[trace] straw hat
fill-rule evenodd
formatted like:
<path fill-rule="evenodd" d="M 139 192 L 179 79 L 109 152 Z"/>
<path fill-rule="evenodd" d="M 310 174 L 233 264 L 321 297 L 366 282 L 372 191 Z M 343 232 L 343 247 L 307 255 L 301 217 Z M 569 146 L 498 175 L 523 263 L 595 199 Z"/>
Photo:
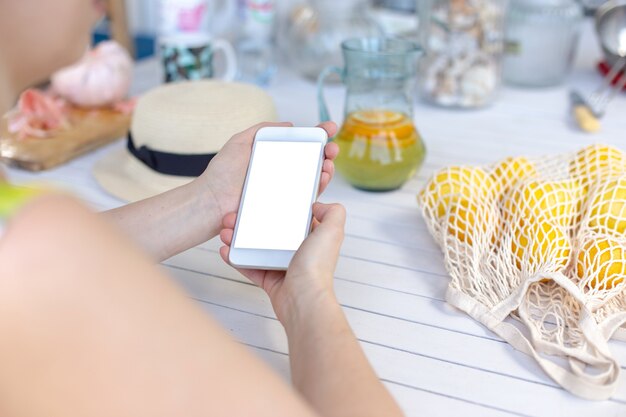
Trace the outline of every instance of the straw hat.
<path fill-rule="evenodd" d="M 134 201 L 149 197 L 187 183 L 204 171 L 210 160 L 233 135 L 255 124 L 266 121 L 276 121 L 277 117 L 273 101 L 264 91 L 252 85 L 214 81 L 197 81 L 167 84 L 148 92 L 139 99 L 135 110 L 126 147 L 111 153 L 96 163 L 93 173 L 99 184 L 112 195 L 126 201 Z"/>

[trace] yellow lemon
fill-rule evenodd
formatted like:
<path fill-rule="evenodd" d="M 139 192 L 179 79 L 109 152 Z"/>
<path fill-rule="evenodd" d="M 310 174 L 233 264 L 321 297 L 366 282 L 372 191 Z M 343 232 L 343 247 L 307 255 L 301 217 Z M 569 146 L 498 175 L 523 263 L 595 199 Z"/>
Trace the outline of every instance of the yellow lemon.
<path fill-rule="evenodd" d="M 434 175 L 418 197 L 424 204 L 432 209 L 436 214 L 440 218 L 444 217 L 451 205 L 461 199 L 470 199 L 478 201 L 484 199 L 491 198 L 494 194 L 494 186 L 493 181 L 483 169 L 476 167 L 466 167 L 454 166 L 443 169 Z"/>
<path fill-rule="evenodd" d="M 588 225 L 593 230 L 599 233 L 623 236 L 626 230 L 626 176 L 622 178 L 611 180 L 602 185 L 593 199 L 590 208 Z"/>
<path fill-rule="evenodd" d="M 518 188 L 514 190 L 504 204 L 504 215 L 505 219 L 535 219 L 543 217 L 547 220 L 553 220 L 558 224 L 565 227 L 569 226 L 577 212 L 577 206 L 582 191 L 580 185 L 577 180 L 550 181 L 542 181 L 534 180 L 524 184 Z"/>
<path fill-rule="evenodd" d="M 617 148 L 605 145 L 595 144 L 581 149 L 577 153 L 575 157 L 570 163 L 570 175 L 580 181 L 582 188 L 582 195 L 579 201 L 578 209 L 581 212 L 577 220 L 582 219 L 582 213 L 587 207 L 589 195 L 589 191 L 593 185 L 602 180 L 612 178 L 618 175 L 626 174 L 626 154 Z"/>
<path fill-rule="evenodd" d="M 551 270 L 556 271 L 560 270 L 566 267 L 571 253 L 571 244 L 565 232 L 562 228 L 547 221 L 543 220 L 536 222 L 531 222 L 523 221 L 516 227 L 511 245 L 511 249 L 516 265 L 519 270 L 523 270 L 525 264 L 527 272 L 531 274 L 538 272 L 537 269 L 543 265 L 552 265 Z"/>
<path fill-rule="evenodd" d="M 578 255 L 576 271 L 579 278 L 591 278 L 589 282 L 590 287 L 594 289 L 611 289 L 623 282 L 626 275 L 626 251 L 620 243 L 608 238 L 589 239 L 582 247 Z"/>
<path fill-rule="evenodd" d="M 455 236 L 458 240 L 471 246 L 482 235 L 486 234 L 488 230 L 488 226 L 493 219 L 493 214 L 489 205 L 474 200 L 462 198 L 456 202 L 451 206 L 447 229 L 449 234 Z"/>
<path fill-rule="evenodd" d="M 535 166 L 527 158 L 521 157 L 510 157 L 503 160 L 496 165 L 490 174 L 495 184 L 497 192 L 501 195 L 506 195 L 515 184 L 537 176 L 537 172 Z"/>
<path fill-rule="evenodd" d="M 594 181 L 615 174 L 626 173 L 626 155 L 620 149 L 605 145 L 594 144 L 586 147 L 577 152 L 576 156 L 570 163 L 570 175 L 575 178 L 579 178 L 585 186 Z"/>

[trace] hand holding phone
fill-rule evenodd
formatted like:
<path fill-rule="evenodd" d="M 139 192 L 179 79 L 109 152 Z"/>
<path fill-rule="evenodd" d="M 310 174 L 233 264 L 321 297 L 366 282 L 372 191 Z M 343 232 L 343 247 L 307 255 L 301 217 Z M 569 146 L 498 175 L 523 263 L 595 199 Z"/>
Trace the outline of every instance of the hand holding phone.
<path fill-rule="evenodd" d="M 229 263 L 240 268 L 273 269 L 286 269 L 294 254 L 311 229 L 312 206 L 316 199 L 324 157 L 324 147 L 328 139 L 326 131 L 319 128 L 267 127 L 259 130 L 256 134 L 242 195 L 229 256 Z"/>
<path fill-rule="evenodd" d="M 290 263 L 288 270 L 239 269 L 239 272 L 267 293 L 278 319 L 286 326 L 290 319 L 296 317 L 303 317 L 293 309 L 301 310 L 309 308 L 316 309 L 324 299 L 334 299 L 333 279 L 344 235 L 344 230 L 346 214 L 345 209 L 339 204 L 325 204 L 317 202 L 313 206 L 313 219 L 311 232 L 298 249 Z M 220 238 L 225 245 L 220 248 L 220 256 L 228 263 L 237 215 L 233 212 L 224 216 L 222 220 L 223 228 L 220 233 Z"/>

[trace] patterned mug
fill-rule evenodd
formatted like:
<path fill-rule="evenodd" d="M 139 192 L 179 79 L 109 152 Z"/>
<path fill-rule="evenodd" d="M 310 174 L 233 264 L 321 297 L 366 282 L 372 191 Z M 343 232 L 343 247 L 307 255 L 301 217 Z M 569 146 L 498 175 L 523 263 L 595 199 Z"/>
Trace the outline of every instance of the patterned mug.
<path fill-rule="evenodd" d="M 180 34 L 164 37 L 159 40 L 164 73 L 164 82 L 173 82 L 185 80 L 196 80 L 215 77 L 214 64 L 213 58 L 219 50 L 224 54 L 224 72 L 218 78 L 228 81 L 234 80 L 237 72 L 236 55 L 230 43 L 221 39 L 214 39 L 208 35 L 192 33 L 188 34 Z"/>

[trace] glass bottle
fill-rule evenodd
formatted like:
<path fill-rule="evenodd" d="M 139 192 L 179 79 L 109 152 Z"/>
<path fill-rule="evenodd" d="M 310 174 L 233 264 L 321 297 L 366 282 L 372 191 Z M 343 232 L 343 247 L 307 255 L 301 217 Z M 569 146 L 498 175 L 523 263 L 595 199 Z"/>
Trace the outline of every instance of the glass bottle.
<path fill-rule="evenodd" d="M 311 79 L 316 79 L 324 68 L 329 65 L 341 65 L 341 42 L 349 38 L 378 36 L 382 34 L 381 29 L 369 15 L 369 0 L 309 0 L 293 9 L 283 27 L 280 38 L 282 42 L 281 46 L 285 53 L 288 64 L 299 73 Z"/>
<path fill-rule="evenodd" d="M 507 20 L 506 29 L 507 52 L 504 58 L 504 64 L 503 75 L 506 82 L 522 86 L 537 87 L 550 86 L 560 84 L 565 78 L 572 66 L 578 40 L 583 17 L 583 8 L 576 0 L 511 0 L 510 9 Z"/>
<path fill-rule="evenodd" d="M 269 85 L 276 71 L 273 37 L 273 31 L 276 9 L 274 0 L 239 0 L 239 10 L 241 22 L 240 31 L 236 41 L 238 69 L 238 80 L 264 86 Z"/>
<path fill-rule="evenodd" d="M 339 75 L 347 88 L 344 123 L 333 140 L 340 146 L 340 152 L 335 162 L 336 169 L 349 183 L 358 188 L 371 191 L 384 191 L 397 189 L 416 173 L 425 158 L 425 147 L 413 123 L 413 100 L 417 60 L 422 51 L 416 43 L 407 40 L 387 38 L 358 38 L 344 41 L 342 47 L 345 63 L 343 68 L 327 67 L 319 77 L 318 88 L 321 121 L 330 119 L 323 96 L 323 86 L 325 78 L 332 73 Z"/>
<path fill-rule="evenodd" d="M 501 83 L 501 64 L 504 41 L 504 24 L 507 0 L 420 0 L 418 4 L 419 24 L 418 35 L 425 48 L 425 58 L 421 60 L 419 80 L 420 93 L 427 101 L 444 106 L 468 108 L 485 106 L 493 101 Z"/>

